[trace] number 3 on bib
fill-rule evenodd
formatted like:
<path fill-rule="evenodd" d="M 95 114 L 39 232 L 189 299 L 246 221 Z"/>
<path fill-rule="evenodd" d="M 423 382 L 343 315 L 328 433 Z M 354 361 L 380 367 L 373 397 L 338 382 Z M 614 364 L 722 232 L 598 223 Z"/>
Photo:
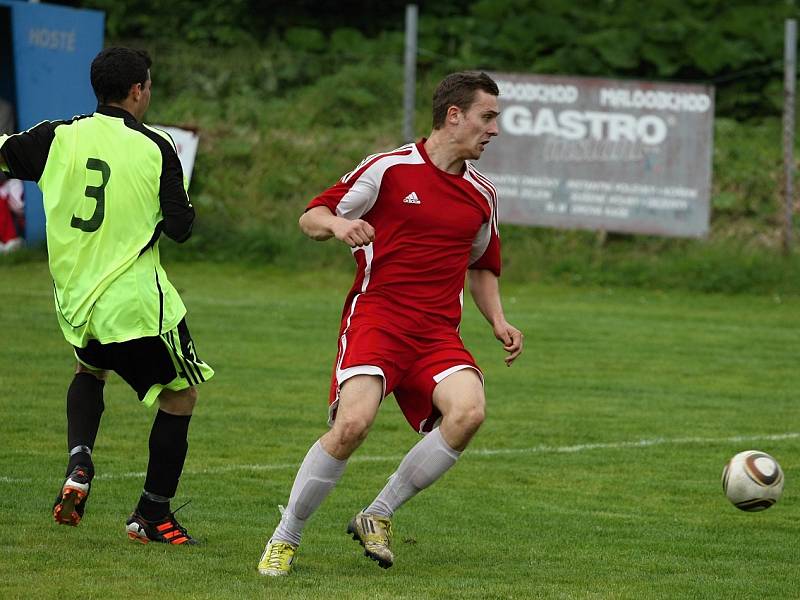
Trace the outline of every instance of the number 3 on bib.
<path fill-rule="evenodd" d="M 103 222 L 105 214 L 105 188 L 109 180 L 111 172 L 109 165 L 105 162 L 99 159 L 93 158 L 88 158 L 86 165 L 87 170 L 98 171 L 102 174 L 102 181 L 100 186 L 86 186 L 84 193 L 86 197 L 93 198 L 96 202 L 95 210 L 91 217 L 87 220 L 85 220 L 73 215 L 71 222 L 71 226 L 85 232 L 90 233 L 96 231 Z"/>

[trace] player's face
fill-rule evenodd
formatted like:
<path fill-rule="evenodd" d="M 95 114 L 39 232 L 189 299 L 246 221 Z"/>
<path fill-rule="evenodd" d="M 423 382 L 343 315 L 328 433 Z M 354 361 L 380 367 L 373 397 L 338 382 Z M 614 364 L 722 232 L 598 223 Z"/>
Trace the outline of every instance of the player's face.
<path fill-rule="evenodd" d="M 497 119 L 498 113 L 497 97 L 477 89 L 475 100 L 468 110 L 461 113 L 457 134 L 462 150 L 462 158 L 478 160 L 493 136 L 498 135 Z"/>

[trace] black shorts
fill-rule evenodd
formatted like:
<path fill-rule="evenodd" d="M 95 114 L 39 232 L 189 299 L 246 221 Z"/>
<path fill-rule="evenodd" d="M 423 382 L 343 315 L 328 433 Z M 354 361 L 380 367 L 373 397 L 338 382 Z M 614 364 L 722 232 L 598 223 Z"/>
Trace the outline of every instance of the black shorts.
<path fill-rule="evenodd" d="M 182 319 L 177 327 L 159 336 L 145 337 L 117 343 L 102 344 L 95 340 L 90 340 L 85 348 L 74 348 L 75 354 L 79 362 L 92 370 L 113 370 L 135 390 L 140 400 L 149 405 L 153 404 L 163 388 L 175 391 L 186 389 L 210 379 L 214 373 L 213 369 L 198 358 L 185 319 Z"/>

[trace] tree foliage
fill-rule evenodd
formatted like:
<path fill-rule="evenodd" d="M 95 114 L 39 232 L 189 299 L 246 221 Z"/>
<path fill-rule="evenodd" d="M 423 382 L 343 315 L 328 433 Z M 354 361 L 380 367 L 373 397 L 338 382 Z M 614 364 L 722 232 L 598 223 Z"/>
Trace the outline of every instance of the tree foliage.
<path fill-rule="evenodd" d="M 799 16 L 795 0 L 768 3 L 746 0 L 473 0 L 467 3 L 445 0 L 433 2 L 419 1 L 421 67 L 443 70 L 473 68 L 542 73 L 703 82 L 717 85 L 717 113 L 738 119 L 778 112 L 781 100 L 784 19 Z M 108 38 L 169 40 L 224 47 L 241 46 L 260 47 L 278 40 L 302 54 L 323 57 L 332 53 L 344 57 L 376 50 L 364 40 L 403 31 L 405 0 L 296 0 L 292 3 L 248 0 L 176 0 L 167 4 L 151 0 L 85 0 L 81 5 L 106 11 Z"/>
<path fill-rule="evenodd" d="M 556 0 L 476 0 L 455 27 L 452 19 L 425 19 L 424 42 L 443 50 L 454 45 L 460 50 L 459 62 L 480 64 L 493 69 L 542 73 L 703 82 L 717 85 L 717 113 L 738 118 L 774 112 L 778 103 L 774 82 L 781 79 L 785 19 L 799 16 L 794 2 L 767 4 L 735 0 L 703 0 L 697 1 L 651 0 L 647 3 L 636 0 L 575 0 L 568 2 Z"/>

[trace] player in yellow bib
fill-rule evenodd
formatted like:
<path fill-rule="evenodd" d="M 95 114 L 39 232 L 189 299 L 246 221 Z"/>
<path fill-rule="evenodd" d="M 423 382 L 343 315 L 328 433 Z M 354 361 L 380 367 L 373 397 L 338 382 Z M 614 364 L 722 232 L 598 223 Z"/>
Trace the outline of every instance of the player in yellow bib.
<path fill-rule="evenodd" d="M 126 525 L 129 538 L 137 542 L 196 543 L 170 511 L 170 500 L 175 494 L 188 448 L 187 431 L 197 396 L 196 385 L 209 379 L 214 371 L 197 356 L 185 320 L 186 308 L 160 265 L 159 240 L 161 233 L 180 243 L 191 236 L 195 213 L 186 193 L 186 184 L 175 147 L 169 135 L 142 123 L 151 95 L 150 59 L 146 52 L 111 47 L 98 54 L 91 66 L 91 83 L 99 104 L 95 113 L 65 121 L 45 121 L 23 133 L 0 136 L 0 169 L 12 177 L 37 182 L 43 193 L 50 270 L 54 284 L 55 310 L 65 338 L 74 348 L 78 367 L 67 394 L 67 418 L 69 461 L 64 482 L 52 509 L 56 522 L 75 526 L 82 519 L 94 474 L 92 452 L 104 408 L 103 390 L 108 371 L 116 371 L 135 391 L 144 405 L 160 404 L 149 438 L 150 455 L 143 493 Z"/>

